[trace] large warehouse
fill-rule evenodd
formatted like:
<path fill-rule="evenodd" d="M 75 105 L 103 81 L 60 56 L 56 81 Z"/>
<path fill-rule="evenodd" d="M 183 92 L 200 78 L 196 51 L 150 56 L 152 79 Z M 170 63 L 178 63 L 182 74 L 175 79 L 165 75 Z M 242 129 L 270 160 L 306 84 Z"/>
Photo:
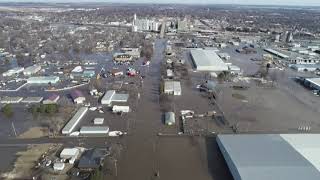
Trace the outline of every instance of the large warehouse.
<path fill-rule="evenodd" d="M 197 71 L 213 71 L 217 72 L 224 71 L 228 71 L 228 67 L 223 61 L 216 53 L 216 52 L 212 50 L 195 49 L 190 51 L 192 60 Z"/>
<path fill-rule="evenodd" d="M 235 180 L 302 180 L 300 179 L 316 180 L 320 180 L 320 140 L 320 134 L 248 134 L 234 135 L 228 134 L 230 135 L 217 135 L 217 142 L 232 175 Z"/>

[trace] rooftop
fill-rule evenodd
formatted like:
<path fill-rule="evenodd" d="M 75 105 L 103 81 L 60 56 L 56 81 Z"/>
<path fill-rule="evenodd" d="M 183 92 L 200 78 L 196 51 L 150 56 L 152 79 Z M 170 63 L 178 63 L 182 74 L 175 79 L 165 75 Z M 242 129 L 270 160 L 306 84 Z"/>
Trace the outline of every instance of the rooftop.
<path fill-rule="evenodd" d="M 221 58 L 217 55 L 215 51 L 211 50 L 195 49 L 190 51 L 191 53 L 192 58 L 197 70 L 204 71 L 227 71 L 228 69 L 227 65 L 225 64 Z"/>
<path fill-rule="evenodd" d="M 318 141 L 320 134 L 253 134 L 247 135 L 244 134 L 240 135 L 218 135 L 217 140 L 220 149 L 235 180 L 257 180 L 255 179 L 264 180 L 274 179 L 289 180 L 299 180 L 304 179 L 313 180 L 320 179 L 320 156 L 318 152 L 320 151 L 320 141 Z"/>

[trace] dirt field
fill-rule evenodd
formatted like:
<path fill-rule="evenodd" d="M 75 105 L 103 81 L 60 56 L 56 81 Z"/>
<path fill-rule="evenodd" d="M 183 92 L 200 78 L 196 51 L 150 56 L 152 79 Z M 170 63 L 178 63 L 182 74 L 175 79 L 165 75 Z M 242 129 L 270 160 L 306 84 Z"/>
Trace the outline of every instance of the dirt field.
<path fill-rule="evenodd" d="M 27 150 L 25 151 L 18 152 L 17 155 L 18 157 L 14 164 L 14 166 L 12 170 L 8 172 L 2 174 L 1 177 L 5 179 L 28 179 L 31 175 L 32 170 L 36 164 L 37 161 L 41 156 L 42 155 L 50 150 L 58 147 L 58 145 L 54 144 L 43 144 L 39 145 L 35 145 L 29 146 Z"/>

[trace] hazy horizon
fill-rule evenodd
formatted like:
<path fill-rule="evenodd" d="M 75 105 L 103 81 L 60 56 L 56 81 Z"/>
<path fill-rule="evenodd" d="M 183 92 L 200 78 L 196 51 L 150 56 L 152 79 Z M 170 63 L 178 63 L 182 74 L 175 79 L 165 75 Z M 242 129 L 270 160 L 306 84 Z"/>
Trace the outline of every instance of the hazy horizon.
<path fill-rule="evenodd" d="M 303 1 L 299 0 L 268 0 L 270 1 L 262 0 L 182 0 L 184 1 L 178 0 L 162 0 L 161 2 L 154 0 L 45 0 L 47 1 L 41 0 L 0 0 L 0 3 L 13 3 L 17 2 L 28 3 L 28 2 L 35 3 L 96 3 L 94 2 L 100 3 L 104 3 L 102 2 L 109 3 L 146 3 L 167 4 L 197 4 L 201 5 L 206 4 L 228 4 L 233 5 L 231 4 L 244 5 L 259 5 L 292 6 L 320 6 L 320 1 L 316 0 L 307 0 Z"/>

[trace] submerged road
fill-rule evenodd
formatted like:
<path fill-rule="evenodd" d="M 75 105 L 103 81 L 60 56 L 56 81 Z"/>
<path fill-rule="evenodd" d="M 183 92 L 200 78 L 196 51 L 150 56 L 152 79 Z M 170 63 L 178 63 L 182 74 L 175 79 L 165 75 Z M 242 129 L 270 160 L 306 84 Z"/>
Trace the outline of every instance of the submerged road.
<path fill-rule="evenodd" d="M 115 179 L 132 180 L 153 179 L 155 171 L 157 173 L 156 160 L 156 147 L 158 139 L 157 133 L 158 133 L 162 123 L 162 117 L 159 103 L 160 67 L 161 61 L 164 61 L 164 53 L 166 45 L 166 41 L 162 39 L 155 40 L 154 50 L 154 54 L 144 80 L 142 88 L 141 95 L 135 115 L 135 117 L 130 124 L 129 135 L 115 138 L 97 137 L 91 137 L 87 138 L 83 137 L 75 138 L 69 138 L 65 137 L 61 138 L 50 138 L 46 137 L 42 138 L 30 139 L 0 138 L 0 148 L 6 148 L 27 147 L 28 145 L 50 143 L 62 144 L 67 147 L 80 146 L 91 148 L 91 147 L 102 148 L 109 146 L 111 144 L 122 144 L 123 148 L 121 153 L 121 157 L 118 161 L 117 176 L 109 177 Z"/>
<path fill-rule="evenodd" d="M 148 179 L 152 178 L 157 170 L 155 159 L 155 150 L 158 137 L 157 134 L 162 122 L 159 101 L 160 69 L 160 65 L 164 58 L 165 40 L 156 40 L 154 50 L 154 55 L 149 68 L 148 74 L 144 80 L 144 84 L 142 90 L 141 97 L 136 115 L 137 115 L 131 128 L 131 136 L 127 136 L 125 140 L 125 147 L 120 160 L 119 167 L 119 176 L 116 178 L 125 180 L 127 179 L 136 180 Z"/>

